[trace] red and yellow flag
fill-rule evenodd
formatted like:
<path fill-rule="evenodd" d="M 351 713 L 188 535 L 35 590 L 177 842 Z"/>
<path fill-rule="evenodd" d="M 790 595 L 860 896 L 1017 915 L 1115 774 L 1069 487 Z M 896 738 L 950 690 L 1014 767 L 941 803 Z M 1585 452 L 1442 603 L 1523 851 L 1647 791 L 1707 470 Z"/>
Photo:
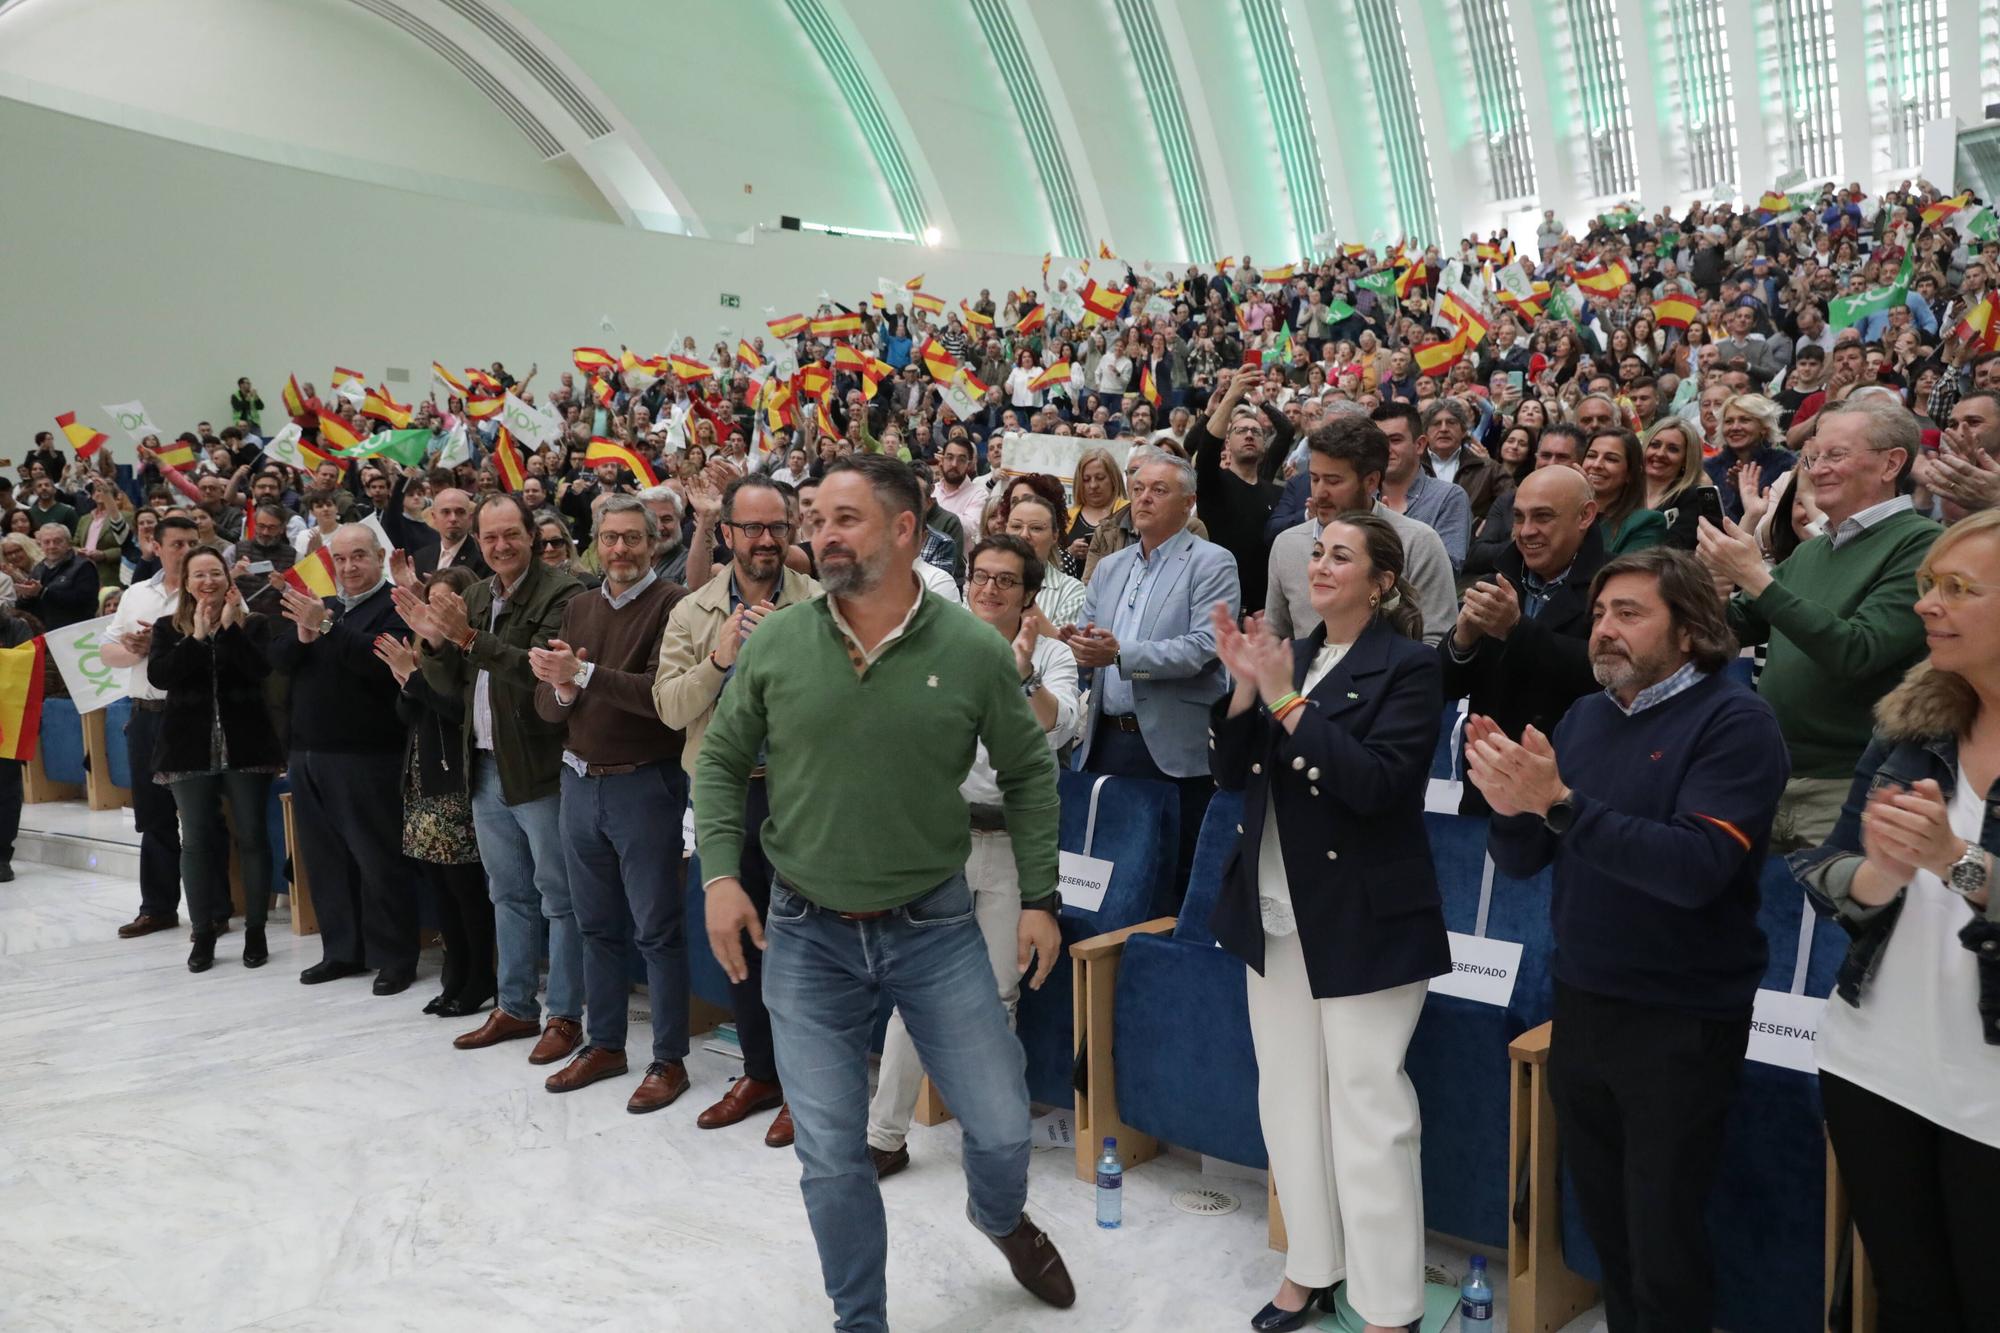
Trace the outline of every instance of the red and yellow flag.
<path fill-rule="evenodd" d="M 1399 300 L 1408 299 L 1413 291 L 1424 284 L 1428 278 L 1429 272 L 1426 262 L 1421 258 L 1398 274 L 1394 281 L 1394 289 Z"/>
<path fill-rule="evenodd" d="M 904 289 L 910 291 L 917 291 L 921 289 L 924 281 L 924 275 L 920 274 L 905 281 L 904 285 Z"/>
<path fill-rule="evenodd" d="M 483 420 L 499 415 L 504 407 L 504 396 L 488 396 L 470 395 L 464 399 L 466 414 L 476 420 Z"/>
<path fill-rule="evenodd" d="M 1235 256 L 1229 256 L 1213 261 L 1213 267 L 1218 275 L 1225 275 L 1235 266 Z"/>
<path fill-rule="evenodd" d="M 883 293 L 879 292 L 870 292 L 870 303 L 872 307 L 878 310 L 884 310 L 887 306 L 887 300 Z"/>
<path fill-rule="evenodd" d="M 1087 312 L 1107 321 L 1116 320 L 1123 307 L 1127 293 L 1123 290 L 1100 285 L 1095 279 L 1089 279 L 1080 296 Z"/>
<path fill-rule="evenodd" d="M 1680 293 L 1672 293 L 1653 304 L 1652 311 L 1655 323 L 1661 327 L 1686 329 L 1699 315 L 1699 305 L 1695 299 Z"/>
<path fill-rule="evenodd" d="M 476 367 L 470 367 L 465 370 L 468 386 L 486 390 L 494 396 L 499 396 L 503 391 L 503 387 L 499 381 L 487 371 Z"/>
<path fill-rule="evenodd" d="M 678 378 L 689 383 L 712 377 L 715 373 L 713 368 L 706 363 L 696 359 L 677 354 L 668 356 L 669 367 Z"/>
<path fill-rule="evenodd" d="M 1989 351 L 2000 349 L 2000 295 L 1990 290 L 1981 301 L 1972 307 L 1952 331 L 1953 340 Z"/>
<path fill-rule="evenodd" d="M 822 397 L 831 386 L 832 373 L 824 364 L 814 363 L 804 367 L 798 372 L 797 381 L 798 392 L 811 397 Z"/>
<path fill-rule="evenodd" d="M 1630 283 L 1630 274 L 1623 262 L 1615 259 L 1608 263 L 1581 270 L 1574 270 L 1572 275 L 1578 286 L 1593 294 L 1605 296 L 1615 296 Z"/>
<path fill-rule="evenodd" d="M 337 586 L 329 548 L 322 546 L 309 555 L 302 557 L 283 575 L 284 581 L 296 590 L 308 596 L 321 599 L 336 596 Z"/>
<path fill-rule="evenodd" d="M 842 344 L 834 348 L 832 363 L 836 370 L 852 372 L 858 374 L 865 370 L 871 359 L 850 345 Z"/>
<path fill-rule="evenodd" d="M 1261 270 L 1260 275 L 1262 281 L 1269 282 L 1284 282 L 1292 280 L 1296 273 L 1296 265 L 1287 265 L 1282 267 Z"/>
<path fill-rule="evenodd" d="M 295 374 L 288 376 L 288 380 L 282 394 L 284 405 L 289 416 L 296 417 L 303 416 L 306 412 L 306 403 Z"/>
<path fill-rule="evenodd" d="M 181 470 L 192 468 L 196 461 L 196 452 L 194 446 L 185 442 L 178 440 L 165 444 L 154 456 L 161 465 Z"/>
<path fill-rule="evenodd" d="M 767 321 L 767 326 L 777 338 L 788 340 L 795 337 L 809 326 L 810 321 L 803 313 Z"/>
<path fill-rule="evenodd" d="M 433 374 L 434 380 L 444 385 L 449 392 L 461 398 L 466 397 L 468 390 L 466 383 L 447 369 L 439 362 L 433 361 Z"/>
<path fill-rule="evenodd" d="M 942 298 L 927 293 L 917 292 L 911 296 L 912 305 L 917 309 L 933 314 L 941 314 L 944 309 L 944 302 Z"/>
<path fill-rule="evenodd" d="M 1034 390 L 1046 390 L 1068 385 L 1072 376 L 1072 364 L 1065 360 L 1056 363 L 1038 373 L 1030 382 L 1030 388 Z"/>
<path fill-rule="evenodd" d="M 517 492 L 524 486 L 526 477 L 525 466 L 510 431 L 503 426 L 497 432 L 492 455 L 503 489 L 510 492 Z"/>
<path fill-rule="evenodd" d="M 1446 291 L 1439 300 L 1438 313 L 1450 323 L 1460 336 L 1475 344 L 1489 333 L 1489 323 L 1485 316 L 1460 294 L 1454 291 Z"/>
<path fill-rule="evenodd" d="M 605 461 L 617 463 L 625 467 L 649 487 L 658 486 L 658 478 L 643 456 L 634 450 L 611 439 L 599 436 L 591 439 L 586 450 L 585 463 L 592 466 Z"/>
<path fill-rule="evenodd" d="M 349 382 L 361 381 L 365 378 L 360 372 L 336 365 L 333 370 L 331 384 L 336 389 Z"/>
<path fill-rule="evenodd" d="M 361 443 L 361 438 L 339 417 L 321 410 L 318 414 L 318 421 L 321 443 L 336 453 L 356 447 Z"/>
<path fill-rule="evenodd" d="M 862 320 L 860 314 L 850 313 L 838 313 L 833 315 L 813 318 L 808 325 L 814 337 L 841 337 L 861 332 Z"/>
<path fill-rule="evenodd" d="M 1455 336 L 1448 340 L 1424 344 L 1415 348 L 1413 355 L 1421 373 L 1428 376 L 1440 376 L 1446 373 L 1463 358 L 1470 345 L 1462 328 Z"/>
<path fill-rule="evenodd" d="M 885 361 L 871 358 L 869 363 L 861 372 L 867 392 L 871 399 L 877 391 L 882 381 L 895 375 L 894 368 Z"/>
<path fill-rule="evenodd" d="M 959 364 L 936 339 L 928 339 L 919 353 L 926 370 L 936 382 L 949 384 Z"/>
<path fill-rule="evenodd" d="M 1026 335 L 1043 329 L 1046 325 L 1047 307 L 1043 305 L 1036 305 L 1021 315 L 1013 331 L 1018 335 Z"/>
<path fill-rule="evenodd" d="M 1142 364 L 1140 382 L 1140 391 L 1143 399 L 1157 409 L 1161 401 L 1161 397 L 1151 369 L 1150 363 Z"/>
<path fill-rule="evenodd" d="M 737 362 L 745 367 L 753 373 L 762 369 L 765 363 L 764 359 L 747 339 L 739 339 L 736 355 Z"/>
<path fill-rule="evenodd" d="M 589 346 L 581 346 L 573 349 L 573 362 L 578 370 L 587 375 L 611 369 L 617 366 L 618 360 L 605 349 Z"/>
<path fill-rule="evenodd" d="M 378 386 L 366 392 L 360 414 L 390 425 L 394 429 L 408 429 L 413 418 L 411 406 L 396 403 L 384 386 Z"/>
<path fill-rule="evenodd" d="M 1791 211 L 1792 206 L 1788 195 L 1780 191 L 1765 191 L 1759 199 L 1758 208 L 1765 212 L 1775 214 Z"/>
<path fill-rule="evenodd" d="M 79 459 L 87 460 L 107 442 L 108 437 L 104 434 L 77 422 L 76 413 L 72 411 L 53 418 L 60 430 L 76 451 Z"/>
<path fill-rule="evenodd" d="M 973 308 L 968 301 L 962 299 L 960 304 L 963 317 L 968 324 L 984 328 L 991 328 L 994 324 L 993 318 Z"/>
<path fill-rule="evenodd" d="M 36 637 L 27 643 L 0 651 L 0 758 L 24 762 L 32 761 L 36 753 L 40 728 L 45 672 L 45 646 L 42 638 Z"/>
<path fill-rule="evenodd" d="M 1924 226 L 1934 225 L 1943 221 L 1967 206 L 1971 200 L 1971 192 L 1967 191 L 1953 197 L 1939 200 L 1923 208 L 1920 215 Z"/>
<path fill-rule="evenodd" d="M 1117 257 L 1105 241 L 1100 239 L 1097 257 L 1106 260 L 1111 260 Z"/>

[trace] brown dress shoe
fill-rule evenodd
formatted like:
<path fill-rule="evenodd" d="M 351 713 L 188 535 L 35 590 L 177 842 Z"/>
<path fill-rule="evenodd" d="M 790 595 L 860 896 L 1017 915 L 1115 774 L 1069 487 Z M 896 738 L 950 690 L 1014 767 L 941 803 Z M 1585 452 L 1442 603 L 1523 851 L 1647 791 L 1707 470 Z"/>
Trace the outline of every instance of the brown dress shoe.
<path fill-rule="evenodd" d="M 892 1151 L 881 1150 L 870 1146 L 868 1152 L 875 1169 L 878 1180 L 885 1179 L 907 1168 L 911 1159 L 906 1144 Z"/>
<path fill-rule="evenodd" d="M 702 1112 L 695 1122 L 700 1129 L 711 1129 L 735 1125 L 753 1114 L 781 1104 L 784 1097 L 780 1085 L 742 1076 L 733 1083 L 722 1099 Z"/>
<path fill-rule="evenodd" d="M 626 1074 L 630 1068 L 623 1050 L 614 1051 L 585 1045 L 566 1066 L 545 1080 L 545 1089 L 552 1093 L 571 1092 L 601 1080 Z"/>
<path fill-rule="evenodd" d="M 689 1087 L 689 1079 L 683 1064 L 679 1062 L 653 1061 L 648 1067 L 638 1087 L 628 1100 L 626 1110 L 633 1114 L 643 1114 L 659 1110 L 671 1104 Z"/>
<path fill-rule="evenodd" d="M 481 1049 L 507 1041 L 535 1036 L 540 1029 L 535 1022 L 517 1018 L 496 1007 L 481 1026 L 454 1039 L 454 1047 L 462 1050 Z"/>
<path fill-rule="evenodd" d="M 1006 1257 L 1015 1278 L 1025 1289 L 1042 1301 L 1057 1308 L 1069 1308 L 1075 1301 L 1074 1286 L 1063 1262 L 1047 1235 L 1023 1214 L 1013 1232 L 1005 1237 L 989 1237 Z"/>
<path fill-rule="evenodd" d="M 781 1105 L 778 1113 L 766 1133 L 764 1140 L 767 1147 L 776 1148 L 792 1147 L 796 1133 L 788 1104 Z"/>
<path fill-rule="evenodd" d="M 529 1057 L 529 1063 L 536 1065 L 551 1064 L 572 1054 L 582 1042 L 582 1028 L 575 1019 L 550 1018 Z"/>
<path fill-rule="evenodd" d="M 176 928 L 179 924 L 177 916 L 154 916 L 142 912 L 130 922 L 118 928 L 117 934 L 120 939 L 136 938 L 157 932 Z"/>

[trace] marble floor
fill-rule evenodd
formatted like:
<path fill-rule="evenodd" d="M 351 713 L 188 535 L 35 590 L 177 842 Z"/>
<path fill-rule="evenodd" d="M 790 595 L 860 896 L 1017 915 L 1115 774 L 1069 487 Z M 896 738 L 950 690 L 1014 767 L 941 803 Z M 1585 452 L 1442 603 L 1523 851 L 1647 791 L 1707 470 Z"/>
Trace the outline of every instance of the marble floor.
<path fill-rule="evenodd" d="M 646 1118 L 624 1113 L 630 1078 L 559 1097 L 545 1093 L 521 1042 L 473 1054 L 454 1052 L 448 1039 L 470 1023 L 422 1016 L 437 964 L 430 953 L 417 986 L 398 998 L 374 998 L 365 978 L 306 989 L 294 978 L 320 951 L 273 918 L 271 965 L 254 973 L 239 966 L 241 932 L 224 937 L 213 972 L 190 976 L 179 932 L 120 942 L 114 928 L 135 910 L 131 880 L 19 861 L 16 881 L 0 889 L 0 1198 L 0 1330 L 370 1330 L 810 1330 L 830 1327 L 791 1153 L 762 1147 L 762 1123 L 703 1133 L 692 1120 L 735 1074 L 734 1061 L 698 1050 L 689 1062 L 695 1086 L 676 1106 Z M 1170 1157 L 1128 1177 L 1123 1230 L 1097 1229 L 1092 1188 L 1075 1180 L 1066 1150 L 1035 1154 L 1029 1209 L 1060 1245 L 1081 1291 L 1069 1314 L 1040 1307 L 1013 1285 L 998 1254 L 964 1221 L 958 1130 L 949 1124 L 912 1134 L 913 1167 L 889 1183 L 891 1317 L 898 1330 L 1238 1330 L 1274 1287 L 1280 1263 L 1265 1246 L 1264 1188 L 1252 1180 L 1203 1178 L 1199 1163 Z M 1243 1208 L 1219 1219 L 1176 1212 L 1172 1192 L 1205 1182 L 1237 1193 Z M 1457 1272 L 1464 1253 L 1437 1244 L 1431 1258 Z"/>

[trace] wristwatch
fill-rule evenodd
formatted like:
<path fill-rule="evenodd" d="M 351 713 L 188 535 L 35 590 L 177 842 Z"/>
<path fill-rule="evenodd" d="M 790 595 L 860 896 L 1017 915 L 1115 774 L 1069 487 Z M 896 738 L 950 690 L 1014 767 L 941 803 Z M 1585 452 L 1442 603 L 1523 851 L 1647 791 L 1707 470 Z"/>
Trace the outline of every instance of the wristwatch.
<path fill-rule="evenodd" d="M 1991 872 L 1988 854 L 1978 843 L 1968 841 L 1966 852 L 1950 867 L 1944 881 L 1947 888 L 1962 897 L 1971 897 L 1987 887 Z"/>
<path fill-rule="evenodd" d="M 1023 697 L 1032 697 L 1042 686 L 1044 682 L 1043 674 L 1038 667 L 1020 681 Z"/>
<path fill-rule="evenodd" d="M 1028 902 L 1022 902 L 1022 910 L 1046 911 L 1053 915 L 1059 915 L 1062 903 L 1059 891 L 1051 891 L 1047 896 Z"/>
<path fill-rule="evenodd" d="M 1570 795 L 1566 793 L 1563 797 L 1551 805 L 1544 816 L 1545 825 L 1552 832 L 1558 835 L 1565 834 L 1573 824 L 1576 817 L 1576 808 Z"/>

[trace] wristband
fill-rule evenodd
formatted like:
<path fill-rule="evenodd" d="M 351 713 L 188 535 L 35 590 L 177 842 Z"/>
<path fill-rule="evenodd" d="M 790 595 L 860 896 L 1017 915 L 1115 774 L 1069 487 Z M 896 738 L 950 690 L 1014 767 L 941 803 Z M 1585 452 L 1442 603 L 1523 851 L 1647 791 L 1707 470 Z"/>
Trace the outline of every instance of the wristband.
<path fill-rule="evenodd" d="M 469 653 L 476 639 L 477 633 L 476 628 L 469 627 L 463 637 L 457 641 L 456 645 L 462 653 Z"/>
<path fill-rule="evenodd" d="M 1306 706 L 1307 701 L 1301 696 L 1294 694 L 1288 702 L 1272 712 L 1273 721 L 1282 722 L 1287 715 Z"/>
<path fill-rule="evenodd" d="M 1267 706 L 1267 710 L 1274 718 L 1294 701 L 1298 700 L 1301 696 L 1295 691 L 1289 691 Z"/>

